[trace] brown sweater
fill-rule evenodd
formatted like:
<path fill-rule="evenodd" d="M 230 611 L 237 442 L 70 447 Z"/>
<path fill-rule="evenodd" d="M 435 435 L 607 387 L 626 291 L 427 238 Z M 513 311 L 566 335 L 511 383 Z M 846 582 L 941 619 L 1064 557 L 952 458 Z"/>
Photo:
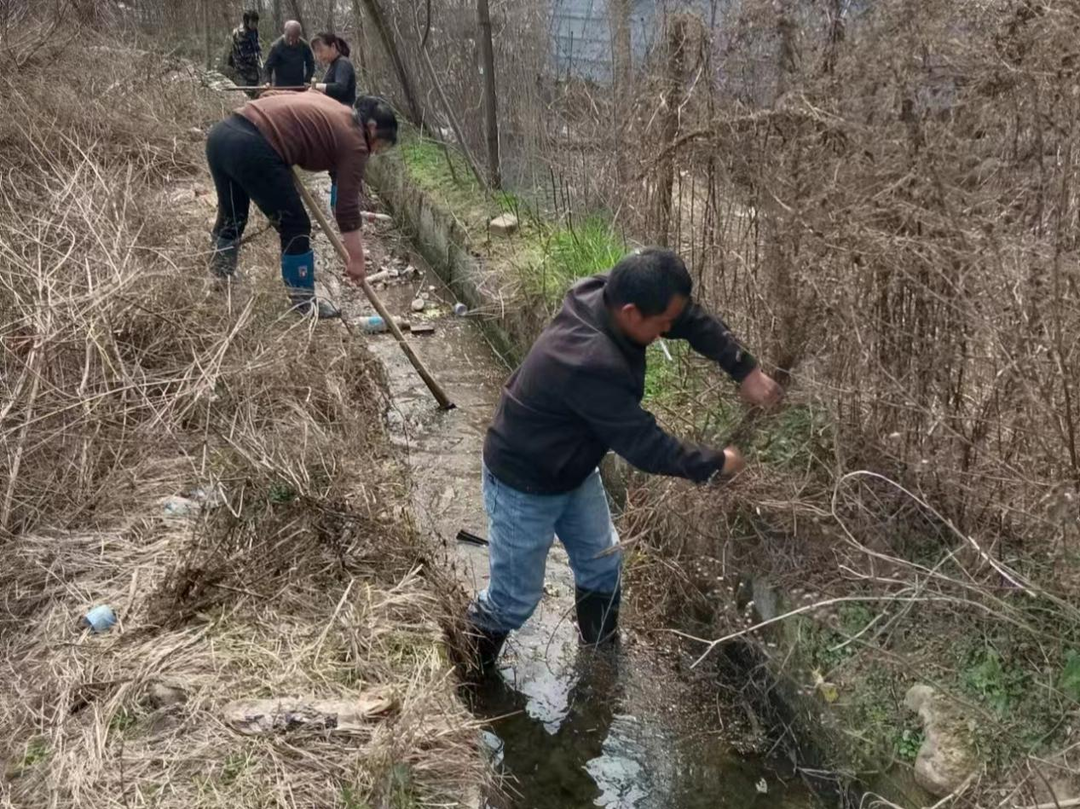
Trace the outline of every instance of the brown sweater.
<path fill-rule="evenodd" d="M 336 171 L 338 187 L 336 219 L 342 233 L 359 229 L 361 222 L 360 195 L 364 171 L 369 152 L 366 136 L 354 119 L 352 109 L 321 93 L 311 92 L 270 92 L 244 106 L 238 113 L 253 123 L 286 163 L 311 171 Z"/>

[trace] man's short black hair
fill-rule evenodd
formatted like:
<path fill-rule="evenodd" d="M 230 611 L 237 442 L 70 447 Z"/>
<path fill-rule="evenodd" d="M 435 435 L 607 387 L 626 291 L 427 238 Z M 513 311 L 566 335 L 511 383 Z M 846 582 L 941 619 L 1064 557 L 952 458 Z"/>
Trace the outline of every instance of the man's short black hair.
<path fill-rule="evenodd" d="M 616 308 L 632 303 L 644 316 L 651 317 L 665 312 L 675 295 L 690 298 L 692 290 L 692 279 L 682 259 L 673 251 L 662 248 L 646 248 L 622 258 L 610 272 L 605 288 L 605 301 L 608 306 Z"/>
<path fill-rule="evenodd" d="M 243 12 L 242 18 L 245 25 L 253 23 L 258 24 L 260 17 L 258 10 L 247 10 Z"/>

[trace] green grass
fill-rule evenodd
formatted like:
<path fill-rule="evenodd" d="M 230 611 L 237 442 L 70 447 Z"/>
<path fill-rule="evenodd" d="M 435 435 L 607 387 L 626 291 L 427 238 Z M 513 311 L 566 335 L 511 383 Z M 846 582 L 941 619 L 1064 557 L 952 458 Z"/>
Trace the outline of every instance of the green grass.
<path fill-rule="evenodd" d="M 113 715 L 110 720 L 109 725 L 110 729 L 119 733 L 123 733 L 133 727 L 137 722 L 137 718 L 134 713 L 121 706 Z"/>
<path fill-rule="evenodd" d="M 447 145 L 445 152 L 439 143 L 411 132 L 400 140 L 398 150 L 409 176 L 419 187 L 433 196 L 448 209 L 471 234 L 478 236 L 486 232 L 486 226 L 491 217 L 510 210 L 518 216 L 522 208 L 521 200 L 515 195 L 501 192 L 488 195 L 473 175 L 463 155 L 454 148 Z"/>
<path fill-rule="evenodd" d="M 592 275 L 610 270 L 628 251 L 626 244 L 614 231 L 608 219 L 599 215 L 595 215 L 576 225 L 557 228 L 541 237 L 542 258 L 540 262 L 529 267 L 524 278 L 528 291 L 542 298 L 550 307 L 559 305 L 570 287 L 579 280 Z"/>
<path fill-rule="evenodd" d="M 344 809 L 370 809 L 371 805 L 367 800 L 360 795 L 359 791 L 349 785 L 344 785 L 341 791 L 341 799 Z"/>
<path fill-rule="evenodd" d="M 281 505 L 290 503 L 297 498 L 297 493 L 291 485 L 280 481 L 276 481 L 270 485 L 268 492 L 268 498 L 271 503 Z"/>

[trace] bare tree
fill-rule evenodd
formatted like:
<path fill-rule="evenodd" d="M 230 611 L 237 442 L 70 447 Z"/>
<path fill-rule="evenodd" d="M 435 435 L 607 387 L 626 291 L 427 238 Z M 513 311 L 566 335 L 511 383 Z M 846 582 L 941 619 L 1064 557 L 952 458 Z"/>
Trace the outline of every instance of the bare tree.
<path fill-rule="evenodd" d="M 674 178 L 674 159 L 670 145 L 674 143 L 678 135 L 680 109 L 687 77 L 687 21 L 682 15 L 676 14 L 669 18 L 667 37 L 667 88 L 664 99 L 663 156 L 660 162 L 658 190 L 660 212 L 656 240 L 660 246 L 669 246 L 669 236 Z"/>
<path fill-rule="evenodd" d="M 304 33 L 304 37 L 309 37 L 313 34 L 308 29 L 304 22 L 304 17 L 301 2 L 301 0 L 290 0 L 290 5 L 292 9 L 294 19 L 299 22 Z"/>
<path fill-rule="evenodd" d="M 211 0 L 202 0 L 202 22 L 204 38 L 206 68 L 209 70 L 213 68 L 213 55 L 209 5 Z"/>
<path fill-rule="evenodd" d="M 499 147 L 498 107 L 497 100 L 494 51 L 492 37 L 492 30 L 488 0 L 477 0 L 477 14 L 480 31 L 480 40 L 482 67 L 484 76 L 485 131 L 487 150 L 489 181 L 493 188 L 501 188 L 501 173 Z"/>
<path fill-rule="evenodd" d="M 415 123 L 423 120 L 423 109 L 413 88 L 413 84 L 410 77 L 388 24 L 386 15 L 379 0 L 363 0 L 364 6 L 378 32 L 386 52 L 392 63 L 399 80 L 409 108 L 410 115 Z"/>
<path fill-rule="evenodd" d="M 632 103 L 633 56 L 632 52 L 631 19 L 632 0 L 610 0 L 609 10 L 612 39 L 612 50 L 614 74 L 613 78 L 615 96 L 614 113 L 615 119 L 611 130 L 615 133 L 615 147 L 618 182 L 621 188 L 629 181 L 629 170 L 625 143 Z"/>

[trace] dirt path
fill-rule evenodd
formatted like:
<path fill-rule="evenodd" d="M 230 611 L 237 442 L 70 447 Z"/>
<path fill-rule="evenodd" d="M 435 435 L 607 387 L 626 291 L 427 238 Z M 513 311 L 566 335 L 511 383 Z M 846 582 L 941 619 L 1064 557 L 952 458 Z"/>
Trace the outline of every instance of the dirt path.
<path fill-rule="evenodd" d="M 760 761 L 736 757 L 722 735 L 724 718 L 686 684 L 650 649 L 626 631 L 619 654 L 599 660 L 580 654 L 573 618 L 573 579 L 564 550 L 557 543 L 548 560 L 544 598 L 532 619 L 511 637 L 502 661 L 500 684 L 484 693 L 474 708 L 479 715 L 498 719 L 485 736 L 495 757 L 515 780 L 517 795 L 490 801 L 490 806 L 568 809 L 572 807 L 789 807 L 809 805 L 803 790 L 785 784 Z M 385 289 L 381 294 L 391 311 L 434 325 L 434 335 L 408 337 L 458 407 L 442 413 L 389 334 L 371 336 L 369 346 L 385 367 L 393 403 L 388 415 L 396 440 L 408 457 L 412 475 L 411 505 L 423 531 L 438 539 L 465 584 L 474 591 L 486 584 L 486 549 L 455 542 L 460 528 L 485 537 L 486 527 L 481 497 L 481 450 L 484 433 L 508 370 L 499 361 L 473 320 L 453 315 L 453 297 L 390 224 L 368 229 L 369 273 L 393 264 L 394 257 L 421 270 L 421 278 Z M 328 289 L 353 321 L 374 313 L 360 292 L 328 280 Z M 418 316 L 410 312 L 409 303 L 420 291 L 428 295 L 429 308 Z M 329 245 L 319 233 L 316 250 L 329 256 Z M 322 177 L 315 184 L 322 200 L 328 193 Z"/>

